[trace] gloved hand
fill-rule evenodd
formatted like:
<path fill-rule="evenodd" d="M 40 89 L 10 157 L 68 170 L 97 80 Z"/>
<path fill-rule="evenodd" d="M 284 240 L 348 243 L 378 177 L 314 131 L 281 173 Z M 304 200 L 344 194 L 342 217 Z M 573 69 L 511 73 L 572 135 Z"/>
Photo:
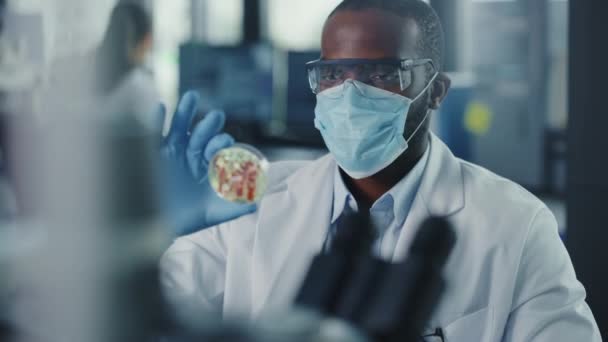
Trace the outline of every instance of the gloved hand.
<path fill-rule="evenodd" d="M 215 153 L 234 144 L 234 139 L 229 135 L 222 132 L 225 122 L 225 114 L 220 111 L 212 111 L 189 132 L 192 121 L 199 107 L 200 97 L 194 92 L 188 92 L 182 98 L 172 121 L 170 131 L 161 144 L 161 156 L 167 178 L 164 200 L 168 218 L 173 226 L 175 236 L 187 235 L 212 226 L 255 212 L 257 205 L 240 205 L 223 200 L 212 189 L 207 178 L 208 166 Z M 162 105 L 158 118 L 164 118 L 166 110 Z"/>

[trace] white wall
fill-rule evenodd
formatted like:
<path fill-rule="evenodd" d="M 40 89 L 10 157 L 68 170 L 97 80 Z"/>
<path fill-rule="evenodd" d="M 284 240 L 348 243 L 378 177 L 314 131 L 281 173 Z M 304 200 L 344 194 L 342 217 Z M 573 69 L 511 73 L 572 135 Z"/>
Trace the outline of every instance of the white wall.
<path fill-rule="evenodd" d="M 298 50 L 319 49 L 320 45 L 320 39 L 323 25 L 328 15 L 342 0 L 266 0 L 269 11 L 269 32 L 270 38 L 277 46 L 293 50 Z"/>
<path fill-rule="evenodd" d="M 45 48 L 48 62 L 55 58 L 82 53 L 90 50 L 98 43 L 102 36 L 112 7 L 117 0 L 13 0 L 8 3 L 14 11 L 42 13 L 44 22 Z"/>
<path fill-rule="evenodd" d="M 154 7 L 155 43 L 153 58 L 152 58 L 156 81 L 163 101 L 167 105 L 169 114 L 173 114 L 173 110 L 178 100 L 179 60 L 179 45 L 184 42 L 190 39 L 192 28 L 191 18 L 192 17 L 190 0 L 154 0 Z"/>

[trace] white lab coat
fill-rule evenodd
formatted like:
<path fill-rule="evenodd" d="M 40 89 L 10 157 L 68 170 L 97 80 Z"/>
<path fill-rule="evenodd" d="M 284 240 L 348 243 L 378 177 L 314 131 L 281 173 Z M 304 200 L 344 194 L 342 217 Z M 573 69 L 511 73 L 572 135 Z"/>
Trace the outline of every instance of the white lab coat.
<path fill-rule="evenodd" d="M 127 114 L 131 115 L 143 128 L 153 132 L 158 129 L 158 118 L 155 117 L 159 107 L 160 100 L 160 96 L 155 84 L 155 81 L 152 72 L 143 67 L 136 67 L 129 72 L 120 83 L 104 100 L 104 112 L 121 116 Z"/>
<path fill-rule="evenodd" d="M 456 158 L 438 138 L 432 136 L 429 160 L 419 189 L 396 246 L 395 260 L 403 260 L 421 223 L 430 215 L 446 216 L 454 226 L 458 239 L 445 270 L 448 286 L 441 303 L 428 326 L 430 331 L 442 327 L 449 342 L 493 341 L 521 341 L 548 342 L 601 341 L 596 323 L 585 299 L 585 290 L 576 278 L 570 258 L 558 235 L 558 226 L 552 214 L 543 203 L 519 186 L 486 170 Z M 329 229 L 332 203 L 335 162 L 331 155 L 309 163 L 279 163 L 272 166 L 270 181 L 272 187 L 261 203 L 257 213 L 178 239 L 166 253 L 161 263 L 163 284 L 169 297 L 177 307 L 197 306 L 222 312 L 225 317 L 243 316 L 256 319 L 262 313 L 284 309 L 290 305 L 314 255 L 320 251 Z"/>

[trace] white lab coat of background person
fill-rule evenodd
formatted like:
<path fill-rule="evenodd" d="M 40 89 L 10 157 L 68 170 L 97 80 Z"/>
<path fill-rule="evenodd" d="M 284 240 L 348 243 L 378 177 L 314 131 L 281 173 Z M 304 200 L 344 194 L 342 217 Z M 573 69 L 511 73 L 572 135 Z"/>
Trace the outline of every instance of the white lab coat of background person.
<path fill-rule="evenodd" d="M 418 191 L 397 243 L 393 261 L 403 260 L 421 223 L 431 215 L 446 217 L 454 226 L 457 236 L 457 243 L 445 268 L 447 287 L 441 302 L 428 326 L 430 332 L 442 327 L 448 342 L 496 341 L 513 342 L 527 341 L 548 342 L 601 341 L 597 325 L 585 299 L 585 289 L 577 279 L 569 256 L 558 234 L 558 227 L 553 215 L 543 203 L 521 187 L 484 169 L 456 158 L 437 137 L 432 136 L 429 157 Z M 330 227 L 336 161 L 329 155 L 313 162 L 301 163 L 288 162 L 273 164 L 270 173 L 271 188 L 260 204 L 258 212 L 176 240 L 161 260 L 163 287 L 177 310 L 197 308 L 220 313 L 224 318 L 243 317 L 255 319 L 266 313 L 288 310 L 314 256 L 321 251 Z"/>
<path fill-rule="evenodd" d="M 158 124 L 157 113 L 160 101 L 160 97 L 153 74 L 147 63 L 153 44 L 152 27 L 152 20 L 145 8 L 138 4 L 130 2 L 120 2 L 113 10 L 103 39 L 95 49 L 84 54 L 65 57 L 54 61 L 48 73 L 42 100 L 43 106 L 42 111 L 44 116 L 42 120 L 53 121 L 55 116 L 49 113 L 49 108 L 63 113 L 72 111 L 75 115 L 120 125 L 130 121 L 152 132 L 156 131 Z"/>
<path fill-rule="evenodd" d="M 104 98 L 106 107 L 103 109 L 108 113 L 114 113 L 118 115 L 130 114 L 135 121 L 147 131 L 156 132 L 158 119 L 153 115 L 157 112 L 160 101 L 160 95 L 156 86 L 152 71 L 144 67 L 137 67 L 129 72 L 119 86 Z"/>

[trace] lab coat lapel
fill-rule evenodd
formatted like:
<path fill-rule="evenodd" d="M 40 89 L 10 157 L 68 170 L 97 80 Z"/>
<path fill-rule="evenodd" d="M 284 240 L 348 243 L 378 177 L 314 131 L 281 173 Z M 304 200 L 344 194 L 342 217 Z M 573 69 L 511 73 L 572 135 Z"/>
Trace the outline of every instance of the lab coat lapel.
<path fill-rule="evenodd" d="M 320 252 L 330 226 L 330 218 L 333 199 L 333 171 L 336 166 L 332 157 L 328 156 L 306 166 L 295 173 L 287 180 L 287 188 L 267 196 L 259 210 L 260 215 L 256 232 L 252 264 L 253 286 L 253 313 L 256 317 L 264 307 L 264 310 L 284 307 L 285 304 L 290 304 L 302 281 L 314 256 Z"/>
<path fill-rule="evenodd" d="M 399 261 L 404 259 L 422 223 L 430 216 L 448 217 L 460 211 L 465 206 L 464 185 L 461 164 L 444 143 L 431 133 L 430 155 L 417 193 L 397 243 L 396 249 L 392 261 Z"/>

